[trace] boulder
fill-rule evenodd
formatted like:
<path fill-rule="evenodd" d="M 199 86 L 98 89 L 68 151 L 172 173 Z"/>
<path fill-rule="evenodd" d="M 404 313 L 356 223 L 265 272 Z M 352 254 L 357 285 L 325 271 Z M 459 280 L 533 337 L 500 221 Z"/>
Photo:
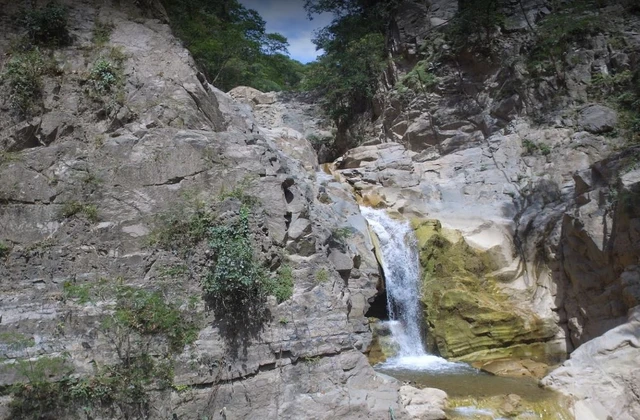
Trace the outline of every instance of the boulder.
<path fill-rule="evenodd" d="M 400 388 L 400 395 L 401 403 L 412 418 L 422 420 L 439 420 L 448 418 L 444 411 L 447 404 L 447 395 L 444 391 L 434 388 L 429 388 L 419 389 L 409 385 L 405 385 Z"/>
<path fill-rule="evenodd" d="M 640 307 L 636 307 L 630 311 L 627 322 L 582 345 L 573 352 L 570 359 L 543 379 L 541 383 L 545 386 L 575 398 L 575 414 L 577 419 L 604 419 L 631 420 L 640 418 L 640 400 L 638 392 L 640 388 L 638 380 L 640 376 Z"/>
<path fill-rule="evenodd" d="M 617 114 L 613 109 L 602 105 L 590 105 L 582 109 L 579 114 L 578 125 L 586 131 L 596 134 L 600 134 L 612 131 L 616 126 L 618 121 Z"/>

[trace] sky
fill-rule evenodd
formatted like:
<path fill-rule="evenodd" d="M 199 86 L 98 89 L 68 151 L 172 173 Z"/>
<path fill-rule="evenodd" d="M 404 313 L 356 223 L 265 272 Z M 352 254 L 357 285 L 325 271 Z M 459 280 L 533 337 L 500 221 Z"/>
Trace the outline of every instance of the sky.
<path fill-rule="evenodd" d="M 327 25 L 331 20 L 332 16 L 328 14 L 316 16 L 310 21 L 304 8 L 304 0 L 239 0 L 245 7 L 256 10 L 266 22 L 266 28 L 267 32 L 277 32 L 287 37 L 289 44 L 289 51 L 290 57 L 303 63 L 313 61 L 321 51 L 316 51 L 315 45 L 311 41 L 314 31 Z"/>

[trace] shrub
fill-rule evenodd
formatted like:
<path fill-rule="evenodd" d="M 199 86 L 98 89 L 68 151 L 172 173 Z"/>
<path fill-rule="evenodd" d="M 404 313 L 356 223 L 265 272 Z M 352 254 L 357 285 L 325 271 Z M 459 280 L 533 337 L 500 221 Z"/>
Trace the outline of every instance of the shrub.
<path fill-rule="evenodd" d="M 500 10 L 504 0 L 467 0 L 460 3 L 459 11 L 446 28 L 446 36 L 454 52 L 459 52 L 464 49 L 479 50 L 488 50 L 491 45 L 493 35 L 497 28 L 503 25 L 505 17 Z"/>
<path fill-rule="evenodd" d="M 560 74 L 561 70 L 557 67 L 563 65 L 565 54 L 573 44 L 582 42 L 589 36 L 595 35 L 606 30 L 606 24 L 603 18 L 585 13 L 586 8 L 591 7 L 587 4 L 570 3 L 546 17 L 539 25 L 534 45 L 529 55 L 527 63 L 528 70 L 535 76 L 553 75 L 553 73 Z"/>
<path fill-rule="evenodd" d="M 177 305 L 166 301 L 164 297 L 158 292 L 119 285 L 116 290 L 116 308 L 113 316 L 106 325 L 111 328 L 121 326 L 143 335 L 163 335 L 168 339 L 171 351 L 180 352 L 186 345 L 194 342 L 197 337 L 198 329 L 193 320 L 187 318 Z"/>
<path fill-rule="evenodd" d="M 401 78 L 397 84 L 396 87 L 399 93 L 403 94 L 409 91 L 417 92 L 419 91 L 425 94 L 438 83 L 438 78 L 433 73 L 429 71 L 429 67 L 430 63 L 426 61 L 421 61 L 416 64 L 412 70 Z"/>
<path fill-rule="evenodd" d="M 108 42 L 114 27 L 112 23 L 100 21 L 101 20 L 95 20 L 92 36 L 92 41 L 97 45 L 102 45 Z"/>
<path fill-rule="evenodd" d="M 244 205 L 240 211 L 238 219 L 232 223 L 219 225 L 210 229 L 210 240 L 209 245 L 214 253 L 214 267 L 202 282 L 204 292 L 210 297 L 217 307 L 221 307 L 231 312 L 237 312 L 252 305 L 266 297 L 270 281 L 267 272 L 261 265 L 254 256 L 248 220 L 249 212 Z"/>
<path fill-rule="evenodd" d="M 107 56 L 100 57 L 94 64 L 89 73 L 87 80 L 89 87 L 87 90 L 88 95 L 94 100 L 103 104 L 106 110 L 110 111 L 125 103 L 124 80 L 123 64 L 127 57 L 119 48 L 111 48 Z"/>
<path fill-rule="evenodd" d="M 7 244 L 1 241 L 0 242 L 0 257 L 4 257 L 8 255 L 11 249 Z"/>
<path fill-rule="evenodd" d="M 329 275 L 328 271 L 324 268 L 322 268 L 315 272 L 315 278 L 318 283 L 323 283 L 328 281 L 329 279 Z"/>
<path fill-rule="evenodd" d="M 292 268 L 287 265 L 283 265 L 278 271 L 276 276 L 269 282 L 267 282 L 266 292 L 270 295 L 272 295 L 276 297 L 278 303 L 281 303 L 291 298 L 293 294 L 294 281 Z"/>
<path fill-rule="evenodd" d="M 90 73 L 89 79 L 93 82 L 93 87 L 96 91 L 98 93 L 102 95 L 106 94 L 112 91 L 119 80 L 119 76 L 117 68 L 113 63 L 101 57 L 94 65 Z"/>
<path fill-rule="evenodd" d="M 47 65 L 39 49 L 35 48 L 29 51 L 14 54 L 7 64 L 4 72 L 2 75 L 2 81 L 8 84 L 10 91 L 10 102 L 12 107 L 22 115 L 28 115 L 32 113 L 41 99 L 42 93 L 42 77 L 47 70 Z"/>
<path fill-rule="evenodd" d="M 91 204 L 81 203 L 77 201 L 72 201 L 65 203 L 60 211 L 60 216 L 63 218 L 70 218 L 77 215 L 84 215 L 89 221 L 94 223 L 98 221 L 98 210 L 96 206 Z"/>
<path fill-rule="evenodd" d="M 68 12 L 67 8 L 52 1 L 48 3 L 45 7 L 25 12 L 20 20 L 24 25 L 31 41 L 38 45 L 60 46 L 68 43 L 70 39 L 67 26 Z"/>

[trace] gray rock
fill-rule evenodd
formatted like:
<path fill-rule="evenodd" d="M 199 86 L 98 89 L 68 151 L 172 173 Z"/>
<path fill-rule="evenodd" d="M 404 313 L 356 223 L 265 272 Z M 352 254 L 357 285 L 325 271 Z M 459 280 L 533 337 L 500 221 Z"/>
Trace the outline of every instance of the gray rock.
<path fill-rule="evenodd" d="M 344 253 L 335 249 L 330 252 L 329 256 L 329 260 L 333 265 L 336 270 L 341 273 L 349 273 L 354 267 L 353 259 Z"/>
<path fill-rule="evenodd" d="M 580 111 L 578 123 L 580 127 L 589 132 L 596 134 L 606 133 L 612 131 L 616 126 L 618 121 L 616 112 L 610 108 L 600 105 L 591 105 L 584 108 Z"/>

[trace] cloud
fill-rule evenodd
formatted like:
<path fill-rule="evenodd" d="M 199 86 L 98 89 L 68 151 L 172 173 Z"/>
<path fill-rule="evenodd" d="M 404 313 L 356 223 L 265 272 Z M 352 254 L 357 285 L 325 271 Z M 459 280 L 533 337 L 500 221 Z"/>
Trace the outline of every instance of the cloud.
<path fill-rule="evenodd" d="M 313 61 L 322 51 L 316 51 L 315 46 L 311 41 L 314 31 L 325 26 L 331 21 L 332 17 L 329 13 L 313 17 L 310 21 L 304 8 L 304 1 L 282 0 L 239 0 L 245 7 L 257 10 L 266 22 L 266 28 L 268 32 L 277 32 L 283 34 L 289 40 L 289 53 L 292 58 L 305 63 Z"/>

